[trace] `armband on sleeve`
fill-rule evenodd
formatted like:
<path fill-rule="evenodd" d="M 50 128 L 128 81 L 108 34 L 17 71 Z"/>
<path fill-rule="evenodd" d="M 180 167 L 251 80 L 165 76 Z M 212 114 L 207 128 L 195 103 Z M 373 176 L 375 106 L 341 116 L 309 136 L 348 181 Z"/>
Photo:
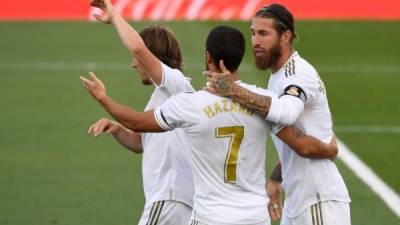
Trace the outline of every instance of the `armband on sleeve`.
<path fill-rule="evenodd" d="M 306 102 L 306 95 L 302 88 L 296 85 L 290 85 L 285 88 L 283 93 L 282 96 L 287 95 L 289 95 L 297 97 L 304 103 Z"/>

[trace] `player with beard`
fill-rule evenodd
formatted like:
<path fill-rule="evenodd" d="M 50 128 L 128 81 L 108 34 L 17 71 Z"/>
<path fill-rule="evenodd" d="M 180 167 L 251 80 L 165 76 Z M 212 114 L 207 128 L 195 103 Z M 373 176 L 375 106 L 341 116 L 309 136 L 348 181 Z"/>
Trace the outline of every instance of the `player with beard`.
<path fill-rule="evenodd" d="M 267 204 L 268 198 L 265 191 L 265 167 L 267 135 L 271 128 L 271 124 L 258 115 L 229 99 L 204 91 L 181 93 L 172 97 L 156 109 L 145 112 L 138 112 L 117 102 L 107 95 L 104 84 L 93 73 L 89 79 L 81 77 L 82 84 L 88 91 L 109 113 L 126 127 L 135 131 L 148 132 L 161 132 L 179 128 L 184 130 L 189 152 L 193 167 L 193 174 L 195 187 L 194 204 L 192 215 L 192 224 L 205 225 L 231 225 L 235 224 L 248 225 L 268 225 L 270 222 L 267 211 Z M 212 71 L 231 71 L 234 82 L 247 89 L 276 98 L 275 94 L 240 81 L 237 69 L 243 57 L 245 48 L 245 40 L 243 34 L 235 28 L 224 26 L 217 26 L 209 33 L 206 43 L 206 59 L 207 67 Z M 323 143 L 312 137 L 305 135 L 299 135 L 295 127 L 286 127 L 278 131 L 277 136 L 294 148 L 308 149 L 316 154 L 329 153 L 334 157 L 337 152 L 337 146 Z M 228 67 L 219 67 L 218 62 L 223 59 Z"/>
<path fill-rule="evenodd" d="M 327 98 L 325 87 L 316 70 L 293 49 L 292 43 L 296 36 L 293 16 L 284 6 L 277 4 L 272 4 L 259 10 L 253 19 L 251 27 L 253 52 L 256 66 L 260 71 L 270 69 L 271 73 L 267 88 L 280 96 L 278 100 L 266 96 L 258 95 L 242 88 L 233 82 L 228 73 L 205 72 L 209 77 L 209 91 L 218 93 L 223 96 L 231 97 L 248 108 L 257 112 L 268 120 L 277 123 L 283 121 L 284 125 L 293 124 L 301 129 L 305 134 L 314 136 L 325 142 L 329 142 L 334 135 L 332 128 L 332 120 Z M 272 135 L 281 163 L 277 165 L 267 185 L 267 190 L 271 200 L 268 207 L 272 219 L 278 219 L 280 215 L 280 181 L 285 192 L 285 201 L 281 223 L 283 225 L 311 224 L 316 225 L 351 225 L 349 204 L 350 200 L 346 186 L 334 162 L 328 159 L 312 159 L 304 158 L 274 135 Z M 271 104 L 280 105 L 281 112 L 277 117 L 275 113 L 271 114 Z"/>
<path fill-rule="evenodd" d="M 89 133 L 97 136 L 102 133 L 112 134 L 121 145 L 136 153 L 143 153 L 142 165 L 143 188 L 146 201 L 139 225 L 151 224 L 178 225 L 188 225 L 193 204 L 194 187 L 190 161 L 185 150 L 186 144 L 182 130 L 178 129 L 167 133 L 136 133 L 113 121 L 103 118 L 89 128 Z M 154 90 L 144 110 L 152 110 L 166 101 L 172 96 L 181 92 L 194 91 L 188 78 L 182 74 L 182 58 L 180 46 L 173 33 L 165 27 L 159 26 L 147 26 L 138 33 L 119 15 L 115 11 L 109 0 L 92 1 L 93 6 L 100 8 L 104 11 L 104 15 L 94 15 L 98 20 L 105 23 L 112 23 L 125 47 L 129 50 L 132 56 L 132 66 L 140 77 L 141 82 L 145 85 L 152 85 Z"/>

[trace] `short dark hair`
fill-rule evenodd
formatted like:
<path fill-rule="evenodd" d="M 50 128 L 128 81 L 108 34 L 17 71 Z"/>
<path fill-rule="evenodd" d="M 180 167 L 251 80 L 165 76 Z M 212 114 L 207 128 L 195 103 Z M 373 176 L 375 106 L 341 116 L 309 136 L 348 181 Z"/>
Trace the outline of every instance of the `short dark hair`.
<path fill-rule="evenodd" d="M 294 18 L 291 12 L 286 8 L 282 5 L 278 4 L 271 4 L 262 8 L 258 11 L 256 12 L 255 17 L 270 18 L 274 19 L 275 23 L 275 28 L 277 32 L 281 35 L 283 33 L 288 30 L 291 31 L 292 35 L 292 40 L 296 38 L 295 26 L 294 22 Z"/>
<path fill-rule="evenodd" d="M 140 31 L 140 35 L 146 46 L 159 60 L 168 66 L 172 68 L 182 70 L 183 65 L 181 49 L 179 43 L 176 38 L 174 34 L 171 30 L 166 27 L 159 25 L 148 25 Z"/>
<path fill-rule="evenodd" d="M 240 31 L 235 28 L 228 26 L 218 26 L 213 28 L 208 35 L 206 42 L 206 49 L 210 54 L 213 60 L 213 62 L 220 70 L 219 64 L 220 60 L 223 60 L 225 66 L 229 71 L 234 72 L 238 69 L 244 55 L 245 49 L 245 40 L 244 36 Z"/>

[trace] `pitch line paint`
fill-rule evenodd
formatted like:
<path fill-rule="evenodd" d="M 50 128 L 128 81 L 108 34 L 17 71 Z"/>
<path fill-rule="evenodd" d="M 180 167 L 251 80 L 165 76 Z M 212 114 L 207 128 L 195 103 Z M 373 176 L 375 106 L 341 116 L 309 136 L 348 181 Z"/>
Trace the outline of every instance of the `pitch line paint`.
<path fill-rule="evenodd" d="M 334 131 L 340 133 L 366 133 L 391 134 L 400 134 L 400 126 L 355 126 L 349 125 L 351 126 L 334 126 Z"/>
<path fill-rule="evenodd" d="M 355 173 L 357 177 L 363 181 L 366 185 L 370 187 L 373 192 L 380 197 L 389 208 L 400 218 L 400 198 L 398 194 L 392 189 L 382 180 L 380 179 L 378 175 L 359 158 L 341 141 L 337 140 L 339 151 L 338 158 L 343 161 L 348 168 Z"/>

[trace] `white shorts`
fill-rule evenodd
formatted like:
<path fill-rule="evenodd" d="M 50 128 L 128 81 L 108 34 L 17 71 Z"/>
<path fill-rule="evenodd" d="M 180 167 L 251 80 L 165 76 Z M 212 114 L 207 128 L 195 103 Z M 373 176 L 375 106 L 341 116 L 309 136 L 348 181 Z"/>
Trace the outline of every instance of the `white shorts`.
<path fill-rule="evenodd" d="M 213 224 L 208 224 L 197 221 L 192 219 L 189 224 L 190 225 L 211 225 Z M 256 224 L 250 224 L 253 225 L 269 225 L 271 224 L 270 221 L 265 221 L 267 222 L 264 222 Z"/>
<path fill-rule="evenodd" d="M 306 210 L 296 217 L 292 219 L 287 217 L 284 214 L 280 224 L 281 225 L 351 225 L 350 214 L 350 210 L 349 203 L 340 202 L 336 201 L 324 201 L 326 202 L 321 202 L 313 205 L 307 208 Z"/>
<path fill-rule="evenodd" d="M 195 211 L 193 211 L 192 214 L 189 225 L 232 225 L 228 223 L 214 222 L 209 221 L 207 222 L 201 222 L 198 220 L 206 221 L 208 220 L 204 218 L 200 218 L 198 215 L 197 216 Z M 245 225 L 271 225 L 271 221 L 269 217 L 264 221 L 259 223 L 253 224 L 255 223 L 247 224 L 242 224 Z M 268 213 L 267 211 L 266 214 Z"/>
<path fill-rule="evenodd" d="M 189 223 L 192 210 L 192 208 L 184 203 L 176 201 L 167 200 L 163 201 L 158 201 L 145 207 L 138 225 L 186 225 Z"/>

